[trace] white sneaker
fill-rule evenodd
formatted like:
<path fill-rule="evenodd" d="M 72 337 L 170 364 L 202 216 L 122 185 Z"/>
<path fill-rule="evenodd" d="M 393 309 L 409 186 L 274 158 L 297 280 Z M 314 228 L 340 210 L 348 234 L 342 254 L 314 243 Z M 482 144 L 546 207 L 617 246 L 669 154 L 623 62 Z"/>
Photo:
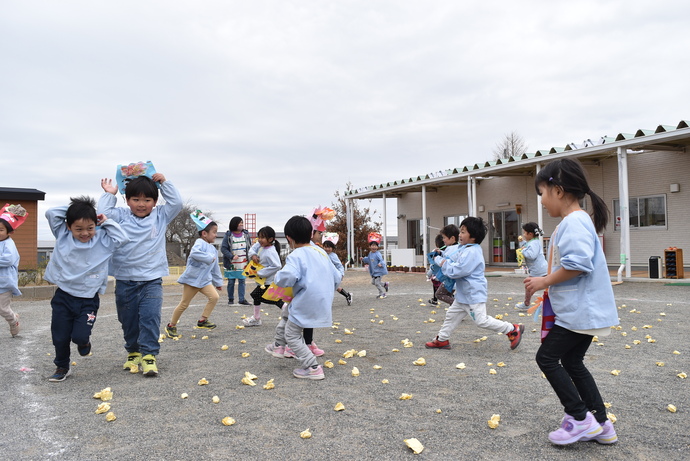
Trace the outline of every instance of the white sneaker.
<path fill-rule="evenodd" d="M 519 310 L 527 310 L 529 306 L 525 306 L 525 304 L 524 302 L 520 302 L 516 304 L 515 303 L 515 308 L 517 308 Z"/>
<path fill-rule="evenodd" d="M 251 317 L 243 319 L 243 322 L 244 326 L 249 327 L 256 326 L 260 326 L 263 324 L 262 323 L 261 319 L 256 319 L 255 317 L 251 316 Z"/>

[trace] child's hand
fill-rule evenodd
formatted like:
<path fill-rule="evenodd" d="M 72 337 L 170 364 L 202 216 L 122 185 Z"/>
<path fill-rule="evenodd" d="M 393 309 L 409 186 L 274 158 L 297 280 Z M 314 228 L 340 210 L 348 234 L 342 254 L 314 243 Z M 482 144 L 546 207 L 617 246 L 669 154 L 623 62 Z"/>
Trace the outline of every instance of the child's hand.
<path fill-rule="evenodd" d="M 525 291 L 525 295 L 526 299 L 530 299 L 533 294 L 548 287 L 545 281 L 545 277 L 527 277 L 524 281 Z"/>
<path fill-rule="evenodd" d="M 223 286 L 218 286 L 215 288 L 219 291 L 222 291 L 223 290 Z"/>
<path fill-rule="evenodd" d="M 161 184 L 165 182 L 166 180 L 165 176 L 161 173 L 155 173 L 152 177 L 151 179 L 155 182 L 157 182 Z"/>
<path fill-rule="evenodd" d="M 103 214 L 98 214 L 97 217 L 97 225 L 99 226 L 103 224 L 108 218 Z"/>
<path fill-rule="evenodd" d="M 251 260 L 255 263 L 259 263 L 260 261 L 259 257 L 257 256 L 259 255 L 252 255 Z"/>
<path fill-rule="evenodd" d="M 101 186 L 106 193 L 110 193 L 114 195 L 116 195 L 118 191 L 118 189 L 117 185 L 113 185 L 112 183 L 112 179 L 108 179 L 104 178 L 105 179 L 101 179 Z"/>

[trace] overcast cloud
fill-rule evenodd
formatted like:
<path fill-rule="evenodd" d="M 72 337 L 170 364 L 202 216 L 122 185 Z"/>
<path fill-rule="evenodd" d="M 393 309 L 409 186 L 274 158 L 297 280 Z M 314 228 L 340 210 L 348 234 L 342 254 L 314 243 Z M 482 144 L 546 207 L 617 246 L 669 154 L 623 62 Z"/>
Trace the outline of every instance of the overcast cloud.
<path fill-rule="evenodd" d="M 5 0 L 0 3 L 0 151 L 3 173 L 0 186 L 34 188 L 47 192 L 39 213 L 81 194 L 101 196 L 100 177 L 114 177 L 116 165 L 148 159 L 179 188 L 183 198 L 214 214 L 224 230 L 232 216 L 256 213 L 259 226 L 270 225 L 280 231 L 290 215 L 307 213 L 313 206 L 332 204 L 336 190 L 343 191 L 348 182 L 360 187 L 492 159 L 492 150 L 505 134 L 515 130 L 526 140 L 529 152 L 603 136 L 690 119 L 690 87 L 687 83 L 690 4 L 686 1 L 593 1 L 559 2 L 542 0 L 473 2 L 454 0 L 432 1 L 321 0 L 207 1 L 58 1 Z M 46 221 L 40 217 L 38 239 L 51 239 Z M 388 232 L 395 233 L 393 216 Z"/>

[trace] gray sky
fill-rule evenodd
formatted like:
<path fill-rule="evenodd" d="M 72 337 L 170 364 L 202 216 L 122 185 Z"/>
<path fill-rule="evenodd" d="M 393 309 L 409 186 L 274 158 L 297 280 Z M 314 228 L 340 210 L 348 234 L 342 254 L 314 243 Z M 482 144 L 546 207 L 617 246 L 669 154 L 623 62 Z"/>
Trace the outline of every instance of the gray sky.
<path fill-rule="evenodd" d="M 287 218 L 333 202 L 335 191 L 389 181 L 492 159 L 492 150 L 505 134 L 515 130 L 525 139 L 529 152 L 607 135 L 670 124 L 690 118 L 690 87 L 687 83 L 689 1 L 590 1 L 564 2 L 541 0 L 473 2 L 461 1 L 294 0 L 60 1 L 2 0 L 0 18 L 0 152 L 4 173 L 1 186 L 35 188 L 47 192 L 38 212 L 66 203 L 70 195 L 101 195 L 100 177 L 114 177 L 116 166 L 148 159 L 179 188 L 183 198 L 214 214 L 224 230 L 232 216 L 256 213 L 259 227 L 269 224 L 281 232 Z M 39 240 L 52 238 L 46 220 L 40 217 Z M 394 213 L 388 231 L 395 233 Z M 392 199 L 387 211 L 395 213 Z"/>

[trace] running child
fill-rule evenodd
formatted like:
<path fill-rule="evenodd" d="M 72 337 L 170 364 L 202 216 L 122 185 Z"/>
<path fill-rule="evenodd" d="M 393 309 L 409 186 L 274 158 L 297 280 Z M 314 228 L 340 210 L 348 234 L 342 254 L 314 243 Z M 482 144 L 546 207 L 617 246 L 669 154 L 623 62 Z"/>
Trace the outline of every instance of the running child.
<path fill-rule="evenodd" d="M 158 376 L 157 357 L 160 350 L 159 340 L 163 297 L 162 277 L 169 275 L 165 238 L 167 226 L 179 213 L 184 205 L 176 187 L 159 172 L 150 177 L 140 176 L 128 182 L 125 188 L 126 208 L 116 208 L 118 187 L 109 179 L 101 179 L 101 186 L 105 192 L 99 199 L 98 210 L 120 224 L 131 240 L 114 252 L 109 271 L 116 279 L 115 296 L 118 318 L 123 330 L 127 359 L 123 366 L 124 371 L 141 365 L 144 376 L 153 377 Z M 159 196 L 159 186 L 161 196 L 165 199 L 165 204 L 156 206 Z"/>
<path fill-rule="evenodd" d="M 502 321 L 486 314 L 487 288 L 487 283 L 484 273 L 485 265 L 482 250 L 479 245 L 483 240 L 486 234 L 486 225 L 480 217 L 469 217 L 462 220 L 459 232 L 459 249 L 451 254 L 447 249 L 443 256 L 437 256 L 434 261 L 440 266 L 444 275 L 455 280 L 455 300 L 448 310 L 443 324 L 436 338 L 426 344 L 426 348 L 451 349 L 449 338 L 451 334 L 460 324 L 468 314 L 477 326 L 504 334 L 508 337 L 511 349 L 515 349 L 520 343 L 525 326 Z M 446 235 L 453 235 L 454 231 L 451 226 L 458 228 L 452 224 L 441 230 L 444 242 L 447 246 L 453 241 Z"/>
<path fill-rule="evenodd" d="M 250 294 L 253 300 L 254 311 L 253 316 L 243 319 L 244 326 L 249 327 L 262 325 L 260 303 L 274 304 L 281 308 L 284 304 L 282 300 L 274 301 L 263 299 L 263 296 L 274 279 L 275 275 L 281 268 L 280 249 L 280 243 L 276 240 L 274 229 L 269 226 L 265 226 L 257 232 L 257 241 L 250 249 L 248 255 L 253 262 L 261 264 L 263 268 L 259 270 L 257 274 L 260 278 L 265 279 L 264 285 L 257 283 L 256 288 Z"/>
<path fill-rule="evenodd" d="M 362 263 L 368 264 L 368 269 L 372 279 L 372 284 L 377 288 L 378 292 L 377 298 L 382 299 L 386 298 L 389 287 L 389 282 L 381 282 L 383 276 L 388 274 L 386 264 L 379 250 L 379 243 L 373 239 L 369 244 L 370 251 L 368 257 L 361 258 Z"/>
<path fill-rule="evenodd" d="M 20 205 L 14 205 L 6 204 L 0 211 L 0 315 L 8 322 L 11 336 L 14 337 L 18 335 L 20 330 L 19 315 L 14 312 L 11 307 L 11 301 L 13 296 L 21 296 L 22 294 L 18 287 L 18 268 L 20 260 L 20 256 L 11 235 L 26 219 L 28 215 L 27 211 Z"/>
<path fill-rule="evenodd" d="M 279 287 L 293 287 L 293 298 L 291 302 L 283 306 L 280 322 L 276 328 L 274 343 L 266 345 L 265 351 L 276 357 L 284 357 L 286 346 L 291 349 L 296 360 L 300 362 L 300 367 L 293 370 L 293 375 L 297 378 L 317 380 L 325 379 L 324 372 L 312 351 L 308 348 L 303 336 L 303 328 L 332 327 L 332 303 L 335 289 L 341 280 L 341 275 L 330 261 L 326 253 L 315 245 L 311 245 L 312 225 L 307 218 L 300 216 L 292 216 L 285 225 L 284 232 L 293 251 L 288 255 L 285 267 L 275 275 L 275 282 Z"/>
<path fill-rule="evenodd" d="M 584 364 L 584 357 L 595 335 L 601 337 L 611 334 L 611 327 L 619 324 L 617 309 L 605 256 L 597 234 L 604 230 L 608 221 L 608 210 L 604 201 L 590 189 L 584 170 L 579 162 L 568 158 L 549 162 L 535 177 L 535 189 L 550 216 L 563 218 L 552 234 L 549 247 L 549 269 L 546 277 L 527 277 L 524 282 L 527 295 L 548 288 L 548 295 L 555 318 L 554 325 L 544 338 L 536 356 L 536 362 L 548 380 L 564 408 L 565 413 L 560 428 L 549 434 L 549 440 L 556 445 L 566 445 L 582 440 L 594 440 L 605 445 L 617 442 L 617 434 L 607 415 L 603 400 L 593 377 Z M 591 218 L 579 205 L 587 194 L 590 198 L 594 214 Z"/>
<path fill-rule="evenodd" d="M 218 228 L 217 224 L 198 210 L 190 214 L 196 226 L 199 236 L 190 252 L 185 270 L 178 280 L 183 286 L 182 298 L 173 312 L 171 321 L 166 326 L 166 335 L 170 338 L 182 337 L 177 332 L 177 324 L 183 312 L 188 308 L 191 301 L 197 293 L 201 292 L 207 299 L 206 305 L 197 323 L 196 328 L 213 329 L 217 326 L 208 320 L 218 301 L 220 292 L 223 287 L 223 280 L 218 262 L 218 252 L 214 244 Z"/>
<path fill-rule="evenodd" d="M 544 277 L 547 273 L 547 263 L 543 254 L 542 245 L 539 236 L 543 235 L 543 231 L 539 227 L 537 223 L 529 222 L 522 225 L 523 233 L 523 243 L 521 246 L 522 253 L 529 272 L 529 276 L 534 277 Z M 528 309 L 531 303 L 531 296 L 522 302 L 516 304 L 515 307 L 522 310 Z"/>
<path fill-rule="evenodd" d="M 335 252 L 336 246 L 334 242 L 330 240 L 325 240 L 322 245 L 325 252 L 328 254 L 329 258 L 333 264 L 340 273 L 344 277 L 345 270 L 343 265 Z M 351 293 L 347 291 L 343 288 L 339 286 L 336 291 L 346 298 L 346 301 L 349 307 L 352 303 L 353 297 Z"/>
<path fill-rule="evenodd" d="M 72 198 L 69 206 L 56 207 L 47 210 L 46 215 L 51 230 L 56 239 L 55 246 L 44 275 L 44 279 L 58 286 L 51 301 L 52 314 L 51 325 L 52 342 L 55 348 L 55 359 L 56 371 L 48 380 L 52 382 L 62 382 L 71 374 L 70 361 L 70 347 L 72 342 L 76 344 L 78 353 L 84 357 L 91 352 L 90 336 L 97 317 L 100 303 L 99 294 L 105 294 L 108 280 L 108 265 L 114 252 L 129 241 L 119 224 L 103 215 L 96 215 L 95 200 L 89 197 Z"/>

